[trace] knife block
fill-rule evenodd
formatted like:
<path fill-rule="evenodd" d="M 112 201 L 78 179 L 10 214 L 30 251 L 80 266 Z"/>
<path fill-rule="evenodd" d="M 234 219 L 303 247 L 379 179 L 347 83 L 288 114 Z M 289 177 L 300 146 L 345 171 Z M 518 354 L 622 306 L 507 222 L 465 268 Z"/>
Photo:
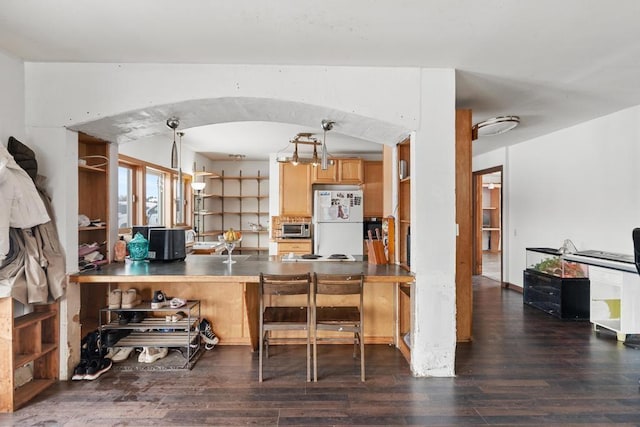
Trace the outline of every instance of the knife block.
<path fill-rule="evenodd" d="M 379 240 L 372 240 L 367 240 L 368 262 L 371 264 L 387 264 L 387 259 L 385 254 L 385 250 L 383 242 Z"/>

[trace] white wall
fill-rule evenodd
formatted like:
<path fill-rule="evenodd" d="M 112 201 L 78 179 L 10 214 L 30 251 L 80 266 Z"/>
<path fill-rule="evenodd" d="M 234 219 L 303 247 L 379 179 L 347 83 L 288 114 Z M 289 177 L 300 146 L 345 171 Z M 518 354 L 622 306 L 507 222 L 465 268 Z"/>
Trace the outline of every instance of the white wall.
<path fill-rule="evenodd" d="M 28 128 L 53 129 L 97 119 L 153 105 L 163 105 L 182 101 L 226 97 L 259 97 L 302 102 L 382 120 L 415 131 L 412 161 L 421 168 L 413 167 L 412 188 L 421 192 L 412 207 L 412 216 L 416 221 L 412 233 L 416 238 L 412 256 L 412 265 L 416 266 L 414 351 L 412 355 L 412 370 L 417 375 L 449 376 L 453 374 L 455 350 L 455 233 L 454 149 L 455 137 L 455 76 L 453 70 L 426 70 L 414 68 L 251 66 L 198 65 L 29 63 L 25 65 L 26 97 L 26 121 Z M 58 174 L 76 174 L 76 159 L 59 166 Z M 46 147 L 48 139 L 46 133 L 38 136 L 39 144 Z M 77 208 L 77 204 L 65 207 L 70 210 Z"/>
<path fill-rule="evenodd" d="M 13 136 L 33 149 L 34 148 L 25 137 L 24 98 L 24 66 L 23 61 L 0 52 L 0 82 L 0 143 L 6 147 L 10 136 Z M 24 308 L 20 303 L 14 302 L 14 308 L 15 314 L 18 315 L 25 313 Z"/>
<path fill-rule="evenodd" d="M 9 136 L 13 136 L 25 143 L 29 145 L 25 138 L 25 91 L 24 64 L 22 60 L 6 55 L 0 51 L 0 86 L 0 140 L 6 148 Z"/>
<path fill-rule="evenodd" d="M 594 249 L 629 254 L 633 253 L 631 230 L 640 225 L 640 169 L 638 165 L 640 158 L 640 106 L 638 106 L 507 148 L 505 152 L 494 152 L 474 159 L 474 170 L 494 166 L 502 159 L 505 165 L 503 194 L 508 205 L 503 208 L 505 223 L 504 235 L 508 248 L 504 259 L 508 269 L 504 280 L 522 287 L 522 272 L 526 267 L 526 247 L 560 247 L 565 239 L 571 239 L 579 250 Z"/>
<path fill-rule="evenodd" d="M 137 141 L 118 144 L 118 153 L 149 162 L 163 167 L 170 168 L 171 152 L 173 140 L 173 135 L 171 129 L 167 128 L 167 133 L 166 137 L 152 137 Z M 211 166 L 211 160 L 190 150 L 184 143 L 181 150 L 181 164 L 183 173 L 192 175 L 194 163 L 195 162 L 198 170 L 202 170 L 203 165 L 208 171 Z M 179 141 L 178 136 L 176 141 Z"/>
<path fill-rule="evenodd" d="M 455 73 L 451 70 L 432 70 L 424 72 L 423 83 L 420 88 L 423 101 L 420 129 L 411 141 L 411 160 L 409 169 L 411 176 L 411 267 L 416 274 L 416 285 L 412 291 L 413 315 L 412 367 L 415 374 L 422 376 L 450 376 L 454 374 L 455 348 L 456 344 L 455 269 L 456 239 L 455 202 Z"/>
<path fill-rule="evenodd" d="M 229 97 L 259 97 L 308 103 L 382 120 L 414 130 L 419 126 L 420 99 L 420 69 L 413 68 L 290 66 L 166 64 L 25 63 L 27 85 L 27 120 L 29 125 L 55 126 L 81 123 L 149 106 L 189 100 Z M 164 120 L 173 113 L 169 110 Z"/>

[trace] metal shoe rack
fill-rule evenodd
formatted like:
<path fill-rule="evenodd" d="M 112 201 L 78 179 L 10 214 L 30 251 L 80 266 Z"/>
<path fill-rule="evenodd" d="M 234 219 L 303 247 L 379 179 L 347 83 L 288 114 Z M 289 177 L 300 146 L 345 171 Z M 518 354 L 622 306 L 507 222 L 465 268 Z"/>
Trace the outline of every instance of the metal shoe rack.
<path fill-rule="evenodd" d="M 127 330 L 132 332 L 120 339 L 110 347 L 175 347 L 180 348 L 185 359 L 183 369 L 191 369 L 195 363 L 201 349 L 201 341 L 198 329 L 198 322 L 200 318 L 200 300 L 189 300 L 184 306 L 177 308 L 166 307 L 160 308 L 152 308 L 150 302 L 144 302 L 134 308 L 126 309 L 118 308 L 114 309 L 102 308 L 99 313 L 99 329 L 101 333 L 113 330 Z M 145 312 L 145 318 L 140 322 L 129 322 L 125 324 L 119 324 L 118 313 L 124 313 Z M 167 321 L 165 316 L 174 314 L 181 311 L 187 316 L 177 321 Z"/>

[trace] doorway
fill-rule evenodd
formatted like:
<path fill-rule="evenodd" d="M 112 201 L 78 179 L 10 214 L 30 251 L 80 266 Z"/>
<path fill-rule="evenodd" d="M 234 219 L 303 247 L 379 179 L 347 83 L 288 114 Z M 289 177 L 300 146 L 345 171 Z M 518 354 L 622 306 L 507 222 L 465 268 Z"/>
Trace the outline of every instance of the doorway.
<path fill-rule="evenodd" d="M 503 170 L 502 166 L 492 168 L 479 171 L 473 173 L 474 191 L 474 247 L 473 274 L 484 276 L 502 283 L 502 200 Z"/>

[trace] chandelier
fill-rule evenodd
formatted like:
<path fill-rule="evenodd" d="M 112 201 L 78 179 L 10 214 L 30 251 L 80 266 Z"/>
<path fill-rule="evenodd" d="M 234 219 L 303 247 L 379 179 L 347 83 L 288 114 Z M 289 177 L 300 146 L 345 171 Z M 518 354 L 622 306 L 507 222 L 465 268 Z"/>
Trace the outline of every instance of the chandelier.
<path fill-rule="evenodd" d="M 294 145 L 294 150 L 292 156 L 278 156 L 276 161 L 283 163 L 290 163 L 294 165 L 303 164 L 309 164 L 316 166 L 320 164 L 321 160 L 319 156 L 317 147 L 322 144 L 313 135 L 312 133 L 299 133 L 289 142 Z M 300 154 L 299 149 L 299 145 L 304 146 L 308 145 L 314 147 L 310 158 Z"/>
<path fill-rule="evenodd" d="M 283 163 L 290 163 L 294 165 L 303 164 L 310 164 L 315 167 L 321 165 L 322 170 L 326 170 L 329 166 L 334 164 L 333 160 L 329 159 L 329 155 L 326 145 L 326 135 L 327 131 L 332 130 L 335 122 L 324 118 L 321 123 L 323 130 L 323 138 L 322 143 L 315 138 L 313 133 L 299 133 L 290 141 L 294 146 L 294 150 L 292 156 L 278 156 L 276 161 Z M 311 156 L 307 157 L 301 156 L 299 152 L 299 145 L 311 145 L 313 149 Z M 318 157 L 318 146 L 321 146 L 321 155 Z"/>

